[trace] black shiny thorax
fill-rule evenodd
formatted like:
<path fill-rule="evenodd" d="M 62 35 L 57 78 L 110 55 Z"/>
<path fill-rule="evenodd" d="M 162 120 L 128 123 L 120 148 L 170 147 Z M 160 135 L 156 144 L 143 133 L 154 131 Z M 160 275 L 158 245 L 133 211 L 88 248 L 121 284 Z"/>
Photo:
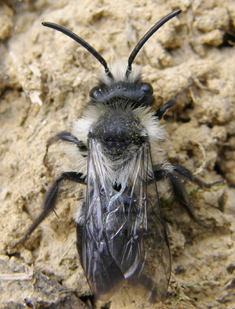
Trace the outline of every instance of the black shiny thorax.
<path fill-rule="evenodd" d="M 139 148 L 143 143 L 146 139 L 146 136 L 142 136 L 143 127 L 138 116 L 134 113 L 132 108 L 128 107 L 128 108 L 123 107 L 122 103 L 119 102 L 120 106 L 119 107 L 117 102 L 113 107 L 107 105 L 107 109 L 102 112 L 98 120 L 92 127 L 89 133 L 89 137 L 96 138 L 108 156 L 115 160 L 121 156 L 125 156 L 127 151 L 130 152 L 132 148 L 133 151 Z"/>
<path fill-rule="evenodd" d="M 123 99 L 132 102 L 132 107 L 136 108 L 140 106 L 147 106 L 152 105 L 153 101 L 153 89 L 151 85 L 147 83 L 144 83 L 140 80 L 135 82 L 124 82 L 120 81 L 112 83 L 109 85 L 102 83 L 94 88 L 90 91 L 91 103 L 94 104 L 110 104 L 119 99 Z"/>

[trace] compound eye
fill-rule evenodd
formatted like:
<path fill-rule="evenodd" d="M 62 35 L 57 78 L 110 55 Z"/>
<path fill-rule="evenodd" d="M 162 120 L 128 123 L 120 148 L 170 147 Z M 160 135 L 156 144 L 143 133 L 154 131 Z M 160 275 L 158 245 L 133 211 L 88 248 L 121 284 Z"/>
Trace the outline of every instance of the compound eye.
<path fill-rule="evenodd" d="M 96 101 L 100 101 L 100 100 L 103 96 L 102 91 L 100 87 L 95 87 L 91 89 L 90 93 L 90 97 Z"/>
<path fill-rule="evenodd" d="M 144 93 L 153 94 L 153 90 L 152 86 L 148 83 L 144 83 L 141 85 L 141 89 Z"/>

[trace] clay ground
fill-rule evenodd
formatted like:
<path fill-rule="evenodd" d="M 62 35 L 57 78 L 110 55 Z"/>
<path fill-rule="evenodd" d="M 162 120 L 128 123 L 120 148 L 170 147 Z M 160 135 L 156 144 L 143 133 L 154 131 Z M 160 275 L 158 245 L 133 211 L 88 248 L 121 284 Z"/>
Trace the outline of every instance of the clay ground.
<path fill-rule="evenodd" d="M 111 308 L 235 308 L 235 247 L 234 243 L 235 231 L 235 80 L 235 1 L 213 0 L 169 0 L 165 1 L 137 0 L 133 1 L 87 0 L 59 0 L 13 1 L 0 1 L 0 165 L 0 308 L 89 308 L 89 306 Z M 16 253 L 7 255 L 8 248 L 20 238 L 40 212 L 43 196 L 51 183 L 68 164 L 60 145 L 52 146 L 49 155 L 50 170 L 42 164 L 47 139 L 57 132 L 70 129 L 74 121 L 81 115 L 89 100 L 89 92 L 96 82 L 94 76 L 102 69 L 100 64 L 83 48 L 65 36 L 41 25 L 41 21 L 50 21 L 65 26 L 78 34 L 96 48 L 108 62 L 127 58 L 135 44 L 147 30 L 161 18 L 176 8 L 182 9 L 182 14 L 168 23 L 151 38 L 137 57 L 135 62 L 142 66 L 145 80 L 153 84 L 156 108 L 189 86 L 177 99 L 177 106 L 165 115 L 166 142 L 161 147 L 171 163 L 183 165 L 205 181 L 213 182 L 224 178 L 227 182 L 207 190 L 199 190 L 196 185 L 186 186 L 197 217 L 212 228 L 204 228 L 193 221 L 181 207 L 163 198 L 163 213 L 169 236 L 172 258 L 172 275 L 165 304 L 150 305 L 134 295 L 128 287 L 124 287 L 105 305 L 88 298 L 90 292 L 76 252 L 75 224 L 72 218 L 77 204 L 81 205 L 84 194 L 83 187 L 64 184 L 56 211 L 49 216 Z M 168 190 L 164 185 L 160 191 Z"/>

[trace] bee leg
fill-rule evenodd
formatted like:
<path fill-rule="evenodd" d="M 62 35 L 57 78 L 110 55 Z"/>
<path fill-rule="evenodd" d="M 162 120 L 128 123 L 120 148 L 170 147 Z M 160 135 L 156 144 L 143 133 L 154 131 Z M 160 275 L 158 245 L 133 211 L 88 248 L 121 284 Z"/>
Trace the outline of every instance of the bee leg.
<path fill-rule="evenodd" d="M 155 179 L 157 182 L 166 179 L 168 182 L 170 186 L 174 196 L 177 202 L 185 208 L 191 218 L 195 220 L 198 224 L 206 228 L 209 228 L 199 220 L 194 213 L 193 207 L 191 205 L 188 200 L 187 195 L 187 194 L 184 187 L 180 181 L 178 179 L 179 176 L 190 181 L 195 183 L 201 187 L 210 188 L 212 185 L 223 182 L 221 180 L 213 183 L 207 184 L 195 177 L 190 171 L 183 167 L 175 165 L 171 165 L 169 169 L 169 167 L 164 169 L 164 165 L 155 166 L 154 171 Z"/>
<path fill-rule="evenodd" d="M 13 249 L 17 247 L 18 245 L 23 243 L 36 228 L 47 216 L 50 212 L 54 210 L 55 207 L 57 202 L 59 189 L 61 184 L 63 180 L 68 180 L 76 182 L 82 184 L 86 184 L 84 177 L 82 173 L 72 172 L 64 172 L 56 179 L 50 188 L 46 193 L 44 197 L 43 207 L 43 211 L 42 212 L 39 216 L 33 223 L 26 233 L 25 234 L 12 248 Z"/>
<path fill-rule="evenodd" d="M 172 165 L 172 167 L 174 171 L 175 172 L 183 178 L 185 178 L 187 180 L 196 184 L 200 187 L 209 188 L 216 184 L 222 183 L 224 180 L 222 179 L 212 183 L 206 183 L 196 177 L 187 169 L 182 166 L 174 165 Z"/>
<path fill-rule="evenodd" d="M 154 116 L 158 118 L 159 120 L 162 119 L 162 118 L 166 111 L 176 105 L 177 101 L 176 95 L 175 97 L 169 100 L 154 113 Z"/>
<path fill-rule="evenodd" d="M 46 152 L 44 156 L 43 161 L 44 164 L 47 168 L 48 162 L 47 158 L 48 156 L 48 150 L 51 145 L 55 143 L 60 141 L 64 141 L 68 142 L 73 143 L 77 146 L 80 151 L 85 152 L 87 151 L 87 147 L 86 146 L 83 142 L 78 140 L 75 136 L 70 133 L 66 131 L 61 131 L 63 132 L 60 132 L 54 136 L 53 136 L 49 139 L 48 140 L 46 146 Z"/>
<path fill-rule="evenodd" d="M 177 97 L 184 92 L 193 85 L 193 81 L 191 80 L 188 86 L 184 88 L 176 94 L 173 98 L 169 100 L 161 107 L 154 113 L 155 117 L 157 117 L 159 120 L 162 119 L 162 118 L 167 110 L 175 106 L 177 102 Z"/>
<path fill-rule="evenodd" d="M 173 193 L 173 195 L 176 201 L 181 205 L 182 205 L 192 219 L 200 225 L 206 228 L 208 228 L 208 226 L 201 222 L 196 216 L 194 212 L 194 210 L 192 206 L 189 202 L 188 199 L 187 194 L 184 187 L 180 181 L 179 181 L 177 176 L 171 173 L 168 173 L 167 176 L 168 183 L 169 183 Z"/>

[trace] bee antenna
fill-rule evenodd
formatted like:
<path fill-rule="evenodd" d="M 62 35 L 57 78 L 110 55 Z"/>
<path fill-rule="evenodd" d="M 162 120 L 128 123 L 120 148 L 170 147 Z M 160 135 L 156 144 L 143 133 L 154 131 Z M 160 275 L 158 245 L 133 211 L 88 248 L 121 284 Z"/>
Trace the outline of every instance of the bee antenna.
<path fill-rule="evenodd" d="M 182 12 L 180 11 L 182 10 L 178 9 L 176 10 L 175 10 L 166 16 L 164 17 L 153 26 L 141 39 L 133 50 L 128 59 L 128 63 L 126 73 L 126 77 L 128 77 L 131 72 L 132 68 L 132 64 L 135 58 L 140 50 L 150 37 L 160 28 L 168 21 Z"/>
<path fill-rule="evenodd" d="M 47 22 L 42 22 L 42 25 L 56 30 L 61 32 L 68 36 L 81 45 L 91 54 L 101 63 L 105 70 L 106 75 L 111 79 L 113 80 L 114 79 L 112 74 L 109 69 L 107 65 L 107 63 L 104 59 L 91 45 L 81 38 L 71 31 L 67 29 L 62 26 L 53 23 Z"/>

